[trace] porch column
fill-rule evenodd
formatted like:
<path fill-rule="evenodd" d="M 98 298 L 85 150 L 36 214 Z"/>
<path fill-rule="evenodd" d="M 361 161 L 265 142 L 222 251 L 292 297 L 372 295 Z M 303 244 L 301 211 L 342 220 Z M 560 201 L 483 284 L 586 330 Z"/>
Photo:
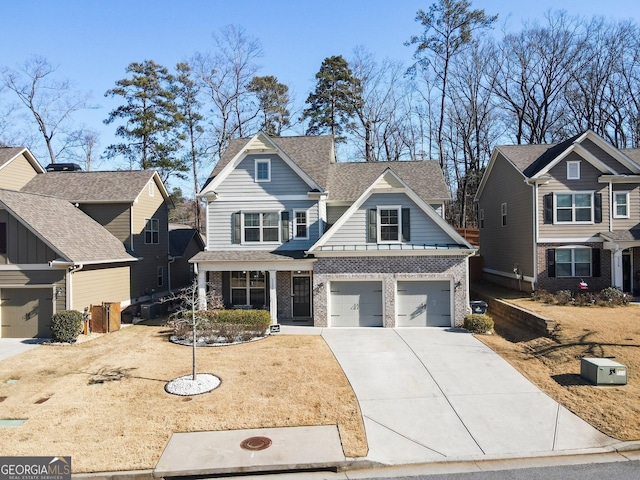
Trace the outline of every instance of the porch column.
<path fill-rule="evenodd" d="M 276 271 L 269 271 L 269 289 L 270 309 L 270 313 L 272 320 L 272 324 L 278 324 L 277 317 L 277 299 L 276 276 Z"/>
<path fill-rule="evenodd" d="M 617 288 L 622 290 L 623 286 L 623 278 L 622 259 L 622 255 L 623 249 L 616 249 L 613 253 L 613 286 Z"/>
<path fill-rule="evenodd" d="M 198 273 L 198 301 L 200 310 L 207 310 L 206 291 L 206 272 L 199 270 Z"/>

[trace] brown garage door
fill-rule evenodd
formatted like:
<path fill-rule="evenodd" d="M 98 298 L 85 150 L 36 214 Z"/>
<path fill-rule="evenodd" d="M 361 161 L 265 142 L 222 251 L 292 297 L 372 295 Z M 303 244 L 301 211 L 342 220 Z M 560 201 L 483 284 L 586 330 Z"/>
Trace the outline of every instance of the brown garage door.
<path fill-rule="evenodd" d="M 1 330 L 0 335 L 5 338 L 20 338 L 51 337 L 50 323 L 53 312 L 52 295 L 52 287 L 47 288 L 4 288 L 0 290 L 0 302 Z"/>

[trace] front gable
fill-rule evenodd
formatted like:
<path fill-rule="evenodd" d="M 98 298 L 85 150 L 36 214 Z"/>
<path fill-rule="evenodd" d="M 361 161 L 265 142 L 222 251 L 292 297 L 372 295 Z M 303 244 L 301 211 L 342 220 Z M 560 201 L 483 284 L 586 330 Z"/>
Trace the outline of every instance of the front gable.
<path fill-rule="evenodd" d="M 19 148 L 6 148 L 5 150 L 8 157 L 0 166 L 0 188 L 14 190 L 19 190 L 38 174 L 44 173 L 44 170 L 27 148 L 17 149 Z"/>
<path fill-rule="evenodd" d="M 387 169 L 376 180 L 309 251 L 309 253 L 334 255 L 373 254 L 408 254 L 443 253 L 454 249 L 456 253 L 473 251 L 473 247 L 467 242 L 429 205 L 414 192 L 391 170 Z"/>
<path fill-rule="evenodd" d="M 230 189 L 237 188 L 238 181 L 244 188 L 269 189 L 263 185 L 275 185 L 285 178 L 290 181 L 292 177 L 298 177 L 297 184 L 299 190 L 302 184 L 306 185 L 304 193 L 314 190 L 319 191 L 323 190 L 314 180 L 265 134 L 261 132 L 250 139 L 245 145 L 201 191 L 200 196 L 209 197 L 217 197 L 221 188 L 225 189 L 228 179 Z M 267 173 L 256 163 L 268 164 Z"/>

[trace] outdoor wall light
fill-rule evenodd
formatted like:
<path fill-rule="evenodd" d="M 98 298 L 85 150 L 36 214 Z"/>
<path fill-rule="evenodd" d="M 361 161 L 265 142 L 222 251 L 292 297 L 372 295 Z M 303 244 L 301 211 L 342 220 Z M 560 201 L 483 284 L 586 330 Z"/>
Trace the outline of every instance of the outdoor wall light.
<path fill-rule="evenodd" d="M 461 281 L 457 281 L 455 284 L 454 289 L 456 290 L 462 286 Z"/>
<path fill-rule="evenodd" d="M 60 287 L 56 287 L 55 294 L 56 299 L 62 292 L 62 288 Z"/>

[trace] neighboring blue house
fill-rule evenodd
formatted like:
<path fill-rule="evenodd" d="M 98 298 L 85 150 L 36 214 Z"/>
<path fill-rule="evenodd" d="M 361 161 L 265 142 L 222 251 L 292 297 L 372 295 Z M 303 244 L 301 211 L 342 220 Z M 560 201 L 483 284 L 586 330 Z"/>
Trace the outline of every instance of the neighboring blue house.
<path fill-rule="evenodd" d="M 227 307 L 268 308 L 275 323 L 299 323 L 320 326 L 459 326 L 468 312 L 468 257 L 476 251 L 443 218 L 444 202 L 451 198 L 437 161 L 336 163 L 333 139 L 327 136 L 299 137 L 271 137 L 261 133 L 249 139 L 233 139 L 199 195 L 207 201 L 207 249 L 191 259 L 197 266 L 201 295 L 208 284 L 221 293 Z"/>

